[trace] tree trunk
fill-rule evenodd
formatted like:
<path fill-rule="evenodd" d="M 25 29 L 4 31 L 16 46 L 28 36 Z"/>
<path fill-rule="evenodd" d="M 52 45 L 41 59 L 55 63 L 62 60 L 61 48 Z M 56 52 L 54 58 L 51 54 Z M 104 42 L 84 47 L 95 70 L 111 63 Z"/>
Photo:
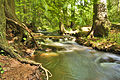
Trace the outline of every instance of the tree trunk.
<path fill-rule="evenodd" d="M 60 33 L 59 31 L 60 35 L 64 35 L 65 31 L 65 27 L 64 20 L 64 16 L 61 15 L 64 15 L 64 10 L 63 9 L 59 9 L 61 10 L 59 17 L 59 29 Z"/>
<path fill-rule="evenodd" d="M 59 24 L 60 35 L 64 35 L 65 31 L 65 28 L 63 22 L 60 21 Z"/>
<path fill-rule="evenodd" d="M 108 36 L 109 29 L 110 27 L 109 28 L 110 24 L 110 23 L 108 19 L 107 18 L 107 8 L 106 1 L 108 0 L 94 0 L 93 11 L 94 15 L 93 16 L 93 23 L 91 31 L 89 32 L 87 36 L 93 31 L 93 35 L 96 37 L 101 37 Z"/>
<path fill-rule="evenodd" d="M 110 24 L 109 26 L 109 22 L 107 18 L 107 10 L 106 1 L 108 0 L 96 0 L 98 1 L 94 0 L 94 10 L 93 23 L 93 30 L 94 28 L 93 32 L 94 30 L 93 35 L 96 37 L 101 37 L 108 36 L 109 28 Z"/>
<path fill-rule="evenodd" d="M 9 46 L 11 45 L 8 45 L 8 42 L 6 38 L 6 15 L 8 17 L 9 15 L 9 18 L 14 17 L 16 16 L 13 16 L 14 13 L 16 13 L 12 10 L 10 8 L 14 9 L 13 5 L 14 7 L 13 3 L 14 5 L 14 0 L 12 3 L 11 0 L 0 0 L 0 5 L 1 3 L 0 8 L 1 12 L 0 10 L 0 17 L 1 15 L 0 20 L 0 48 L 4 50 L 10 54 L 12 58 L 13 57 L 16 58 L 14 52 L 13 48 Z M 9 2 L 11 4 L 6 4 Z M 18 20 L 15 18 L 14 18 L 14 20 Z M 8 11 L 12 11 L 13 12 L 10 12 Z M 8 14 L 6 13 L 8 12 Z M 8 8 L 8 6 L 9 6 L 9 7 Z M 10 9 L 11 10 L 9 10 L 9 9 Z M 12 13 L 13 13 L 13 14 L 12 14 Z"/>
<path fill-rule="evenodd" d="M 4 4 L 5 14 L 6 17 L 15 21 L 20 24 L 22 24 L 18 18 L 17 17 L 15 13 L 15 5 L 14 0 L 4 0 Z M 19 42 L 22 40 L 23 34 L 23 29 L 17 25 L 13 23 L 12 23 L 7 20 L 7 28 L 9 28 L 11 26 L 16 29 L 18 29 L 16 30 L 20 33 L 19 34 L 15 34 L 19 37 L 18 43 Z"/>
<path fill-rule="evenodd" d="M 4 5 L 4 0 L 0 0 L 0 44 L 7 45 L 6 34 L 6 19 L 4 10 L 4 6 L 3 3 Z"/>

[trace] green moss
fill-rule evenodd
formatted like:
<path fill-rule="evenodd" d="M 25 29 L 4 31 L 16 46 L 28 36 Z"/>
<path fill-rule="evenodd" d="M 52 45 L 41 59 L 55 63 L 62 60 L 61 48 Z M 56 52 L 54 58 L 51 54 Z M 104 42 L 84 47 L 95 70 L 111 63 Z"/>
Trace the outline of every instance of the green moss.
<path fill-rule="evenodd" d="M 1 78 L 1 74 L 5 73 L 4 72 L 3 68 L 0 66 L 0 76 Z"/>

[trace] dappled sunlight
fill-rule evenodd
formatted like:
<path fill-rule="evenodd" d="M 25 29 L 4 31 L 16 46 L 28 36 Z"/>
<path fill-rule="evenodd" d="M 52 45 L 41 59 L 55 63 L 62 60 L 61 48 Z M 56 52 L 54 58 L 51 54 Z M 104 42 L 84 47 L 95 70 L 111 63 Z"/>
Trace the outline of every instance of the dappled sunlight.
<path fill-rule="evenodd" d="M 52 52 L 50 53 L 41 53 L 40 56 L 43 57 L 47 57 L 45 58 L 55 56 L 59 56 L 59 54 Z"/>
<path fill-rule="evenodd" d="M 82 29 L 81 27 L 82 31 L 90 31 L 91 29 L 91 27 L 82 27 Z"/>

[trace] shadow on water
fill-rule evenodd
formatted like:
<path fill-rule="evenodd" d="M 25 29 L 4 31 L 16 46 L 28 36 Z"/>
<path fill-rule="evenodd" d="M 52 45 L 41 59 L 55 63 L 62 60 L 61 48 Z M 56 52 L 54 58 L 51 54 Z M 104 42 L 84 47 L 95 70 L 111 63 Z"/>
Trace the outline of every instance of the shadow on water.
<path fill-rule="evenodd" d="M 56 54 L 55 52 L 45 53 L 37 54 L 34 58 L 34 60 L 38 62 L 43 63 L 43 66 L 50 70 L 53 75 L 50 79 L 51 80 L 120 80 L 120 65 L 116 63 L 112 62 L 114 63 L 105 62 L 104 59 L 104 57 L 108 57 L 104 55 L 106 55 L 107 54 L 103 52 L 99 52 L 88 48 L 83 46 L 78 45 L 75 43 L 60 43 L 67 49 L 63 51 L 58 51 Z M 103 62 L 100 60 L 103 59 Z M 119 55 L 118 58 L 120 59 Z M 58 44 L 57 46 L 59 46 Z M 92 51 L 92 55 L 91 53 Z"/>

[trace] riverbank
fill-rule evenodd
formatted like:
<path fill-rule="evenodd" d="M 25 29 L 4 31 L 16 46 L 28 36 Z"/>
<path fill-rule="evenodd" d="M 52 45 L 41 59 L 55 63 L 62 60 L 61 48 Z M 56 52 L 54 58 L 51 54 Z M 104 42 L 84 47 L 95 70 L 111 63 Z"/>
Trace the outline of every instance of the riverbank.
<path fill-rule="evenodd" d="M 94 49 L 101 51 L 110 52 L 117 54 L 120 54 L 120 44 L 117 43 L 113 41 L 111 41 L 108 39 L 92 38 L 85 38 L 79 37 L 76 41 L 78 44 L 86 46 L 91 47 Z"/>
<path fill-rule="evenodd" d="M 43 72 L 42 73 L 42 68 L 41 70 L 36 66 L 35 66 L 28 64 L 23 64 L 16 60 L 12 58 L 5 56 L 0 55 L 0 80 L 45 80 L 42 78 L 45 78 L 45 76 Z"/>
<path fill-rule="evenodd" d="M 107 37 L 99 38 L 101 37 L 96 38 L 98 37 L 94 37 L 90 38 L 92 37 L 87 37 L 87 38 L 82 36 L 77 38 L 76 41 L 78 44 L 86 46 L 91 47 L 94 49 L 101 51 L 110 52 L 117 54 L 120 54 L 120 30 L 119 25 L 115 26 L 115 25 L 116 24 L 112 25 L 111 29 Z M 86 36 L 85 34 L 89 33 L 87 31 L 86 33 L 82 34 Z M 83 31 L 85 31 L 84 29 Z"/>

